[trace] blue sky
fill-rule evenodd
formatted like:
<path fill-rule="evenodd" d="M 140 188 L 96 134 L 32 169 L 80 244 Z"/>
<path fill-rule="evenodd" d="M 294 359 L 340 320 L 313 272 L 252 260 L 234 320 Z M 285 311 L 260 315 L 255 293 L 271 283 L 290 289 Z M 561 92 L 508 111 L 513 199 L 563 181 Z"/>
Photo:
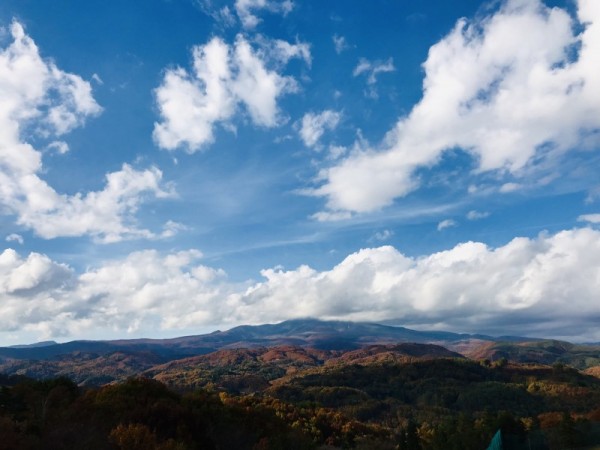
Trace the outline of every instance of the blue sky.
<path fill-rule="evenodd" d="M 0 4 L 0 233 L 0 345 L 52 339 L 172 336 L 307 316 L 335 319 L 391 321 L 415 328 L 560 337 L 585 341 L 598 340 L 600 269 L 600 82 L 600 8 L 594 0 L 564 1 L 513 0 L 497 2 L 457 1 L 308 2 L 265 0 L 151 0 L 143 3 L 6 1 Z"/>

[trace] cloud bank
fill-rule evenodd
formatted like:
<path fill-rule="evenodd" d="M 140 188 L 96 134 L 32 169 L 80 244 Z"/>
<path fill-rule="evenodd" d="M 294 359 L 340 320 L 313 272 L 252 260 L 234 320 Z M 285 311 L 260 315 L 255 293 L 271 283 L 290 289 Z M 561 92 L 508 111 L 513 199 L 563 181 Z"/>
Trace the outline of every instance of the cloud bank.
<path fill-rule="evenodd" d="M 493 249 L 480 242 L 464 242 L 448 250 L 416 258 L 406 256 L 391 246 L 364 249 L 349 255 L 331 270 L 319 271 L 303 265 L 294 270 L 268 269 L 261 271 L 263 281 L 241 284 L 230 283 L 223 271 L 203 265 L 201 252 L 194 250 L 164 254 L 151 250 L 132 253 L 124 259 L 110 261 L 80 274 L 63 264 L 35 252 L 23 258 L 11 248 L 0 254 L 0 294 L 4 300 L 0 305 L 0 329 L 4 332 L 20 329 L 38 332 L 41 338 L 61 336 L 81 336 L 93 329 L 138 335 L 153 334 L 159 329 L 170 330 L 231 326 L 242 323 L 262 323 L 309 316 L 322 318 L 373 321 L 395 319 L 408 326 L 486 333 L 565 337 L 599 341 L 600 304 L 596 301 L 600 283 L 600 231 L 584 228 L 563 231 L 553 235 L 542 234 L 536 238 L 516 238 L 503 246 Z"/>
<path fill-rule="evenodd" d="M 478 172 L 493 171 L 519 178 L 542 164 L 550 164 L 566 152 L 593 147 L 597 148 L 600 123 L 600 13 L 600 4 L 594 0 L 578 0 L 577 17 L 573 19 L 564 9 L 547 7 L 537 0 L 508 0 L 492 15 L 471 21 L 462 18 L 447 36 L 430 48 L 424 67 L 423 97 L 406 117 L 402 117 L 387 135 L 380 147 L 357 151 L 333 166 L 323 170 L 318 178 L 324 183 L 314 191 L 314 195 L 326 197 L 328 209 L 334 211 L 368 212 L 382 208 L 419 187 L 420 181 L 415 175 L 416 169 L 436 166 L 445 150 L 460 148 L 472 155 Z M 375 81 L 376 72 L 368 61 L 362 61 L 354 70 L 354 75 L 367 74 Z"/>

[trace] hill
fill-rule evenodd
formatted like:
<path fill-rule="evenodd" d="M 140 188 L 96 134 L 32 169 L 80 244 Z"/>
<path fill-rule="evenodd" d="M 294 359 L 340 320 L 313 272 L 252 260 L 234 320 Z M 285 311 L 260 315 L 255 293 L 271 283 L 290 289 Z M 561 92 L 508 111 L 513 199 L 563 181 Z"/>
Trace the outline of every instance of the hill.
<path fill-rule="evenodd" d="M 536 363 L 550 365 L 558 363 L 568 365 L 582 370 L 594 366 L 600 365 L 600 346 L 594 345 L 578 345 L 567 342 L 554 340 L 541 340 L 537 341 L 515 342 L 484 342 L 479 345 L 464 351 L 464 355 L 473 359 L 488 359 L 492 361 L 503 359 L 510 361 L 522 363 Z"/>
<path fill-rule="evenodd" d="M 421 359 L 468 357 L 475 360 L 506 361 L 550 365 L 557 363 L 574 367 L 581 370 L 600 365 L 600 346 L 578 345 L 560 341 L 511 337 L 505 338 L 434 331 L 416 331 L 401 327 L 379 324 L 304 319 L 257 326 L 241 326 L 208 334 L 167 339 L 144 339 L 101 341 L 74 341 L 60 344 L 47 342 L 37 345 L 0 348 L 0 373 L 23 375 L 38 379 L 60 376 L 66 376 L 82 385 L 101 385 L 141 374 L 154 377 L 174 386 L 220 386 L 232 390 L 266 389 L 271 381 L 294 372 L 326 365 L 398 363 Z"/>

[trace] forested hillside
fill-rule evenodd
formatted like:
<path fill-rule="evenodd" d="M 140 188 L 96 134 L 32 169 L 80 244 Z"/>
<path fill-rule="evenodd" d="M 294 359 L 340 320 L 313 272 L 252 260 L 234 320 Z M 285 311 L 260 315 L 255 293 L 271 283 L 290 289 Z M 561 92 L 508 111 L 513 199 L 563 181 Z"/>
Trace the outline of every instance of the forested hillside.
<path fill-rule="evenodd" d="M 559 341 L 415 331 L 376 324 L 296 320 L 273 325 L 245 327 L 203 335 L 164 340 L 88 341 L 0 349 L 0 449 L 180 449 L 334 449 L 339 448 L 417 450 L 482 450 L 500 429 L 505 448 L 530 450 L 576 448 L 600 443 L 600 347 Z"/>
<path fill-rule="evenodd" d="M 252 372 L 243 351 L 241 357 L 229 361 L 226 371 L 235 376 L 236 365 L 242 374 L 237 383 L 202 381 L 203 371 L 195 372 L 198 387 L 174 383 L 171 388 L 156 380 L 138 377 L 98 388 L 82 388 L 65 378 L 37 381 L 17 376 L 0 378 L 0 434 L 3 438 L 0 447 L 8 449 L 178 449 L 311 449 L 320 448 L 468 450 L 485 448 L 498 429 L 502 430 L 506 448 L 523 449 L 563 449 L 600 443 L 600 379 L 559 364 L 548 366 L 479 362 L 456 358 L 423 356 L 405 360 L 351 358 L 317 366 L 310 364 L 310 355 L 287 355 L 287 362 L 303 360 L 308 364 L 301 368 L 292 364 L 293 369 L 267 383 L 242 383 Z M 284 356 L 284 351 L 260 355 L 264 360 Z"/>
<path fill-rule="evenodd" d="M 105 341 L 75 341 L 64 343 L 0 348 L 0 373 L 28 376 L 35 379 L 65 376 L 81 385 L 98 386 L 141 374 L 173 384 L 202 387 L 213 378 L 222 381 L 224 377 L 243 375 L 261 378 L 247 381 L 252 384 L 269 382 L 289 372 L 310 367 L 348 362 L 400 362 L 423 357 L 467 357 L 474 360 L 507 361 L 550 365 L 560 363 L 583 370 L 600 365 L 600 346 L 577 345 L 562 341 L 533 339 L 522 337 L 495 337 L 432 331 L 418 331 L 380 324 L 300 319 L 280 323 L 255 326 L 243 326 L 202 335 L 160 340 L 148 339 Z"/>

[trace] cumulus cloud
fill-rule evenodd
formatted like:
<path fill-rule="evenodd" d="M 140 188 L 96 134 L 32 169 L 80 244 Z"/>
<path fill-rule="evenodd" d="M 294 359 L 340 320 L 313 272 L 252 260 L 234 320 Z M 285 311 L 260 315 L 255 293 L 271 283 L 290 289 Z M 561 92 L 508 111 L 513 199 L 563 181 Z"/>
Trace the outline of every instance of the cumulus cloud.
<path fill-rule="evenodd" d="M 285 16 L 293 10 L 294 6 L 293 2 L 290 0 L 235 0 L 235 10 L 244 28 L 249 29 L 253 29 L 260 23 L 261 19 L 255 15 L 255 11 L 264 10 Z"/>
<path fill-rule="evenodd" d="M 235 100 L 229 88 L 229 84 L 232 76 L 230 65 L 230 47 L 220 39 L 214 38 L 207 45 L 193 48 L 193 74 L 189 73 L 182 68 L 168 69 L 161 85 L 156 91 L 156 98 L 163 121 L 154 125 L 154 140 L 163 148 L 174 149 L 183 144 L 187 144 L 190 151 L 197 150 L 202 144 L 213 142 L 213 123 L 231 118 L 235 109 Z"/>
<path fill-rule="evenodd" d="M 221 271 L 196 264 L 202 253 L 194 250 L 180 252 L 162 256 L 151 250 L 133 253 L 122 260 L 108 261 L 100 267 L 78 275 L 68 266 L 51 261 L 47 256 L 34 253 L 23 259 L 13 250 L 9 249 L 0 254 L 0 294 L 3 299 L 0 309 L 0 331 L 28 330 L 39 333 L 41 338 L 68 335 L 80 335 L 100 329 L 128 332 L 136 332 L 139 326 L 149 330 L 160 328 L 175 328 L 215 321 L 215 313 L 222 317 L 226 314 L 219 304 L 223 293 L 219 290 L 217 280 L 224 275 Z"/>
<path fill-rule="evenodd" d="M 130 332 L 137 331 L 137 327 L 152 325 L 165 329 L 174 328 L 184 328 L 199 324 L 213 323 L 222 319 L 226 314 L 226 289 L 219 289 L 219 281 L 225 275 L 222 271 L 204 266 L 198 263 L 202 255 L 198 250 L 183 251 L 163 256 L 152 250 L 133 253 L 123 260 L 110 261 L 97 269 L 86 272 L 80 276 L 76 292 L 86 301 L 94 306 L 85 313 L 94 322 L 99 321 L 101 326 L 111 325 Z"/>
<path fill-rule="evenodd" d="M 216 36 L 206 44 L 194 47 L 192 54 L 192 70 L 188 71 L 179 67 L 166 70 L 162 84 L 154 91 L 162 121 L 155 124 L 153 136 L 155 141 L 161 148 L 172 150 L 182 147 L 192 153 L 213 142 L 215 123 L 227 124 L 242 105 L 256 126 L 275 127 L 282 121 L 276 101 L 281 95 L 297 91 L 297 82 L 292 76 L 283 76 L 267 67 L 269 63 L 277 66 L 285 63 L 292 58 L 301 58 L 310 64 L 310 49 L 306 43 L 291 44 L 280 40 L 269 41 L 261 38 L 261 47 L 256 49 L 240 34 L 233 45 L 229 45 Z"/>
<path fill-rule="evenodd" d="M 291 271 L 266 270 L 261 273 L 267 280 L 252 287 L 239 296 L 237 311 L 242 319 L 257 322 L 281 319 L 281 311 L 286 311 L 285 318 L 311 316 L 333 319 L 382 320 L 397 318 L 405 324 L 468 331 L 481 331 L 501 334 L 514 333 L 551 336 L 563 335 L 582 336 L 590 340 L 598 339 L 597 322 L 600 312 L 596 296 L 600 281 L 600 232 L 586 229 L 559 232 L 554 236 L 541 235 L 536 239 L 516 238 L 504 246 L 494 249 L 477 242 L 462 243 L 449 250 L 411 259 L 390 246 L 362 250 L 349 256 L 332 270 L 320 272 L 306 266 Z"/>
<path fill-rule="evenodd" d="M 64 312 L 67 316 L 72 317 L 73 308 L 70 302 L 62 299 L 64 290 L 69 290 L 69 282 L 74 276 L 73 272 L 65 265 L 51 261 L 47 256 L 32 252 L 27 258 L 23 258 L 10 248 L 0 253 L 0 295 L 2 299 L 0 306 L 0 328 L 3 332 L 30 329 L 38 332 L 42 335 L 61 335 L 60 331 L 56 329 L 53 322 L 65 317 Z M 50 327 L 54 327 L 55 332 L 50 331 Z"/>
<path fill-rule="evenodd" d="M 136 170 L 125 163 L 120 170 L 106 175 L 106 183 L 103 190 L 68 196 L 58 194 L 35 176 L 23 181 L 30 196 L 22 202 L 15 198 L 11 205 L 20 212 L 17 223 L 33 230 L 41 237 L 48 239 L 64 236 L 76 236 L 91 235 L 101 242 L 116 242 L 126 238 L 152 238 L 156 235 L 148 230 L 136 228 L 133 215 L 147 194 L 160 198 L 171 197 L 171 192 L 163 190 L 160 185 L 162 174 L 156 167 L 140 171 Z"/>
<path fill-rule="evenodd" d="M 183 251 L 163 256 L 152 250 L 132 253 L 124 259 L 106 262 L 102 266 L 78 275 L 68 266 L 51 261 L 47 256 L 34 253 L 23 259 L 13 250 L 9 249 L 0 254 L 0 294 L 3 299 L 0 309 L 0 330 L 5 332 L 22 329 L 40 333 L 41 338 L 66 335 L 85 336 L 85 332 L 93 332 L 101 329 L 133 333 L 142 328 L 148 331 L 160 328 L 184 328 L 209 323 L 216 323 L 226 317 L 226 300 L 227 290 L 219 288 L 220 279 L 224 276 L 222 271 L 197 264 L 202 254 L 195 250 Z"/>
<path fill-rule="evenodd" d="M 447 219 L 440 221 L 437 226 L 437 231 L 441 231 L 447 228 L 455 227 L 458 225 L 456 221 L 451 219 Z"/>
<path fill-rule="evenodd" d="M 460 148 L 471 154 L 480 173 L 492 171 L 517 177 L 541 164 L 547 165 L 566 152 L 583 147 L 593 148 L 597 143 L 596 132 L 600 126 L 600 46 L 599 32 L 600 8 L 595 0 L 578 0 L 576 19 L 563 9 L 546 7 L 540 1 L 507 0 L 494 14 L 471 21 L 462 18 L 447 36 L 430 48 L 424 67 L 423 97 L 407 116 L 401 118 L 379 147 L 355 153 L 322 172 L 319 179 L 326 181 L 313 193 L 327 198 L 328 209 L 367 212 L 382 208 L 419 187 L 420 181 L 414 174 L 418 168 L 435 166 L 445 150 Z M 355 75 L 371 73 L 372 64 L 362 60 L 354 71 Z M 518 187 L 517 183 L 506 183 L 503 192 Z"/>
<path fill-rule="evenodd" d="M 12 233 L 7 236 L 5 240 L 8 242 L 16 242 L 22 245 L 24 242 L 24 240 L 22 236 L 18 234 L 14 233 Z"/>
<path fill-rule="evenodd" d="M 516 238 L 499 248 L 491 248 L 480 242 L 464 242 L 450 249 L 419 257 L 409 257 L 390 246 L 363 249 L 349 255 L 331 270 L 319 271 L 304 265 L 292 270 L 277 268 L 263 270 L 261 282 L 238 284 L 229 282 L 223 271 L 202 264 L 202 254 L 196 250 L 161 254 L 153 250 L 135 252 L 124 258 L 105 262 L 80 274 L 67 266 L 35 252 L 24 258 L 9 248 L 0 254 L 0 330 L 4 332 L 22 329 L 37 332 L 45 338 L 61 335 L 84 337 L 89 332 L 104 329 L 117 333 L 150 333 L 159 329 L 168 330 L 220 327 L 242 323 L 262 323 L 309 316 L 329 319 L 375 321 L 395 319 L 409 326 L 495 334 L 520 334 L 549 337 L 558 336 L 589 340 L 600 340 L 597 325 L 600 315 L 597 293 L 600 288 L 600 231 L 584 228 L 564 231 L 552 235 L 542 234 L 535 238 Z"/>
<path fill-rule="evenodd" d="M 65 154 L 69 151 L 69 147 L 67 143 L 63 141 L 52 141 L 47 147 L 47 149 L 54 151 L 55 151 L 59 154 Z"/>
<path fill-rule="evenodd" d="M 317 147 L 320 139 L 325 132 L 333 130 L 337 127 L 341 118 L 341 113 L 331 110 L 326 110 L 319 113 L 307 113 L 303 116 L 299 133 L 302 140 L 307 147 Z"/>
<path fill-rule="evenodd" d="M 6 48 L 0 48 L 0 175 L 0 202 L 5 212 L 16 216 L 16 222 L 44 238 L 91 235 L 101 241 L 116 241 L 128 236 L 144 236 L 152 233 L 135 228 L 133 215 L 146 194 L 161 197 L 169 194 L 159 187 L 161 174 L 156 168 L 138 171 L 125 164 L 120 171 L 106 174 L 106 187 L 101 191 L 66 195 L 58 193 L 38 175 L 43 172 L 42 153 L 26 141 L 33 137 L 50 138 L 60 136 L 83 124 L 86 118 L 100 113 L 101 109 L 92 96 L 90 83 L 75 75 L 61 71 L 53 62 L 42 58 L 36 45 L 18 22 L 13 22 L 10 29 L 12 41 Z M 53 141 L 47 147 L 63 153 L 69 149 L 64 141 Z"/>
<path fill-rule="evenodd" d="M 259 126 L 272 127 L 280 124 L 277 102 L 278 97 L 284 94 L 297 91 L 297 84 L 294 78 L 287 76 L 281 76 L 277 72 L 268 70 L 265 65 L 266 55 L 261 52 L 255 52 L 247 41 L 240 37 L 236 40 L 234 59 L 237 69 L 237 75 L 232 85 L 232 91 L 236 98 L 244 104 L 250 115 L 253 122 Z M 298 55 L 303 55 L 303 51 L 299 51 Z"/>
<path fill-rule="evenodd" d="M 594 224 L 600 224 L 600 213 L 595 213 L 597 214 L 592 214 L 580 215 L 577 220 L 579 221 L 586 222 Z"/>
<path fill-rule="evenodd" d="M 312 57 L 309 44 L 304 42 L 297 41 L 293 44 L 279 39 L 269 39 L 259 35 L 256 39 L 261 48 L 262 55 L 266 55 L 273 60 L 282 64 L 287 64 L 290 59 L 297 58 L 302 59 L 309 68 L 312 63 Z"/>
<path fill-rule="evenodd" d="M 86 117 L 99 114 L 101 109 L 92 97 L 90 83 L 77 76 L 64 72 L 56 67 L 53 62 L 42 59 L 35 43 L 25 32 L 23 26 L 15 20 L 10 27 L 12 41 L 8 47 L 0 49 L 0 94 L 2 98 L 0 112 L 3 128 L 8 135 L 5 139 L 18 137 L 19 127 L 30 125 L 35 118 L 35 129 L 44 134 L 61 135 L 84 123 Z M 27 152 L 22 158 L 31 158 L 30 165 L 38 163 Z"/>

